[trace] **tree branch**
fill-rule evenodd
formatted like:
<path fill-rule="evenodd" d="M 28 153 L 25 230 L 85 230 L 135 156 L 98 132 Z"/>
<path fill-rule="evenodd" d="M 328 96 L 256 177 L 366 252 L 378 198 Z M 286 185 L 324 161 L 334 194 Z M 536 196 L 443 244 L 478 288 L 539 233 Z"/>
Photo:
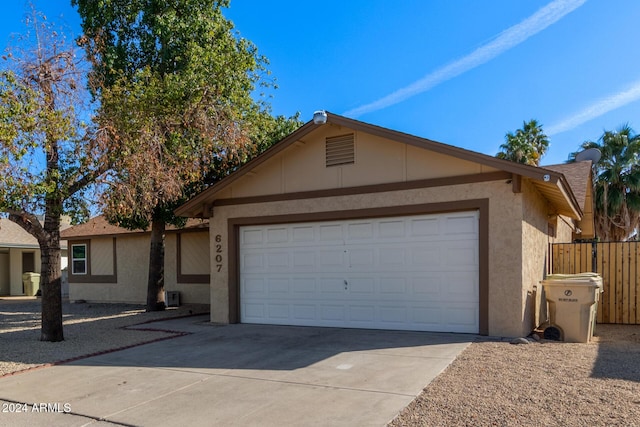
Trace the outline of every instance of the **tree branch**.
<path fill-rule="evenodd" d="M 39 242 L 45 241 L 47 236 L 47 235 L 42 225 L 36 216 L 32 214 L 22 211 L 18 211 L 10 209 L 6 211 L 9 213 L 9 220 L 17 224 L 31 235 L 35 237 Z"/>
<path fill-rule="evenodd" d="M 75 181 L 70 183 L 68 187 L 67 197 L 66 198 L 70 197 L 80 190 L 84 188 L 91 183 L 96 181 L 96 179 L 109 170 L 109 165 L 104 165 L 95 170 L 91 171 L 88 173 L 80 177 Z"/>

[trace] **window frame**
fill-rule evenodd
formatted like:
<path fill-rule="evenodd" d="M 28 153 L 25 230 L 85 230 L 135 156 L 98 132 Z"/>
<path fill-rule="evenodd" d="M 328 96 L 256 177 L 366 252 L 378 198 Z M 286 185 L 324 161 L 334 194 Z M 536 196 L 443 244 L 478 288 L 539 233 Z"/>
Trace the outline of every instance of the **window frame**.
<path fill-rule="evenodd" d="M 88 243 L 72 243 L 71 246 L 71 274 L 76 275 L 83 275 L 85 276 L 89 274 L 88 269 Z M 74 247 L 84 247 L 84 257 L 80 258 L 75 258 Z M 84 261 L 84 272 L 78 272 L 76 269 L 76 261 Z"/>

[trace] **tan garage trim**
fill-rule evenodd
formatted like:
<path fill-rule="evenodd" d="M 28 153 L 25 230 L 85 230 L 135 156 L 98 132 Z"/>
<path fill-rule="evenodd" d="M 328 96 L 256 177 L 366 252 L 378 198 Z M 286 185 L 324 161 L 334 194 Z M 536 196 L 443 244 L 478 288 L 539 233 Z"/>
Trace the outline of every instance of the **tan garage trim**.
<path fill-rule="evenodd" d="M 456 185 L 503 180 L 513 179 L 513 174 L 502 171 L 492 172 L 452 177 L 436 178 L 404 182 L 371 185 L 355 187 L 330 189 L 281 194 L 223 199 L 219 199 L 214 202 L 214 206 L 224 206 L 241 204 L 258 203 L 328 197 L 345 196 L 359 194 L 366 194 L 395 191 Z"/>
<path fill-rule="evenodd" d="M 479 224 L 479 332 L 483 335 L 488 335 L 489 329 L 489 239 L 489 198 L 449 202 L 364 209 L 334 211 L 281 215 L 228 218 L 229 258 L 228 264 L 229 318 L 229 323 L 238 323 L 240 307 L 239 294 L 239 230 L 241 226 L 252 225 L 263 225 L 304 222 L 340 220 L 438 213 L 461 211 L 478 210 L 480 215 Z"/>

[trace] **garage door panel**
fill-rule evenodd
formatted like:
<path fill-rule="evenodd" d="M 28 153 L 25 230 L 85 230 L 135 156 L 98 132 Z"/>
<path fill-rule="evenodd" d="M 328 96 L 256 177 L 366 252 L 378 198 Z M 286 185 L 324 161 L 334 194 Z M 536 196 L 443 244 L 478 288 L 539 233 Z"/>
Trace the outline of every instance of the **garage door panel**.
<path fill-rule="evenodd" d="M 411 278 L 412 291 L 416 298 L 420 300 L 429 299 L 440 300 L 440 295 L 442 291 L 443 275 L 439 274 L 437 275 L 419 276 Z"/>
<path fill-rule="evenodd" d="M 372 249 L 352 249 L 347 252 L 348 254 L 349 268 L 366 267 L 371 267 L 374 265 L 375 251 Z"/>
<path fill-rule="evenodd" d="M 421 248 L 411 248 L 411 255 L 410 259 L 412 264 L 428 270 L 434 267 L 438 267 L 442 264 L 441 249 L 434 247 L 423 247 Z"/>
<path fill-rule="evenodd" d="M 479 292 L 478 285 L 470 288 L 469 283 L 477 283 L 476 277 L 473 272 L 467 272 L 465 273 L 448 273 L 444 279 L 445 286 L 443 286 L 444 297 L 448 300 L 459 302 L 473 302 L 478 300 Z"/>
<path fill-rule="evenodd" d="M 440 234 L 440 218 L 426 218 L 424 219 L 415 219 L 410 221 L 411 227 L 411 234 L 413 237 L 436 236 Z"/>
<path fill-rule="evenodd" d="M 478 212 L 457 213 L 363 220 L 241 227 L 240 262 L 240 314 L 242 322 L 413 330 L 479 332 Z"/>
<path fill-rule="evenodd" d="M 293 262 L 292 264 L 294 269 L 302 268 L 307 269 L 316 267 L 316 253 L 313 251 L 297 251 L 293 253 Z"/>
<path fill-rule="evenodd" d="M 285 304 L 269 304 L 268 307 L 269 319 L 277 319 L 288 320 L 290 317 L 289 309 L 289 305 Z"/>
<path fill-rule="evenodd" d="M 399 267 L 403 267 L 406 263 L 406 252 L 404 247 L 391 246 L 387 248 L 377 250 L 377 263 L 381 269 L 385 269 L 391 266 Z"/>
<path fill-rule="evenodd" d="M 368 305 L 349 305 L 349 320 L 352 322 L 357 322 L 365 325 L 370 324 L 376 320 L 375 313 L 376 311 L 374 306 Z"/>
<path fill-rule="evenodd" d="M 345 279 L 342 277 L 329 277 L 320 279 L 319 284 L 319 298 L 334 298 L 343 299 L 345 294 Z"/>
<path fill-rule="evenodd" d="M 345 308 L 343 304 L 321 304 L 319 308 L 320 318 L 319 320 L 324 321 L 324 326 L 336 326 L 342 324 L 345 319 Z"/>
<path fill-rule="evenodd" d="M 475 324 L 478 313 L 477 312 L 477 308 L 467 304 L 450 304 L 447 308 L 446 315 L 447 313 L 446 323 L 452 328 L 462 328 L 471 326 Z M 455 330 L 458 332 L 461 330 Z"/>
<path fill-rule="evenodd" d="M 286 278 L 272 278 L 268 279 L 268 284 L 267 289 L 270 294 L 275 296 L 284 297 L 288 296 L 290 291 L 290 279 Z"/>
<path fill-rule="evenodd" d="M 411 317 L 410 319 L 412 324 L 420 325 L 420 329 L 424 329 L 434 331 L 443 331 L 447 329 L 442 324 L 442 306 L 417 306 L 411 307 Z"/>
<path fill-rule="evenodd" d="M 407 279 L 404 277 L 383 277 L 379 279 L 379 289 L 380 297 L 385 298 L 396 298 L 405 299 L 407 295 Z"/>
<path fill-rule="evenodd" d="M 241 257 L 240 263 L 242 271 L 248 272 L 255 271 L 259 271 L 263 270 L 264 266 L 264 259 L 263 254 L 259 253 L 244 253 Z"/>
<path fill-rule="evenodd" d="M 271 244 L 287 242 L 289 240 L 288 235 L 288 228 L 283 227 L 279 228 L 269 228 L 266 235 L 267 237 L 267 243 Z"/>
<path fill-rule="evenodd" d="M 250 298 L 255 297 L 263 297 L 267 295 L 265 291 L 265 284 L 263 279 L 257 278 L 248 278 L 243 280 L 243 293 L 246 297 Z"/>
<path fill-rule="evenodd" d="M 297 321 L 301 324 L 300 322 L 305 322 L 305 324 L 309 324 L 311 322 L 316 320 L 317 316 L 316 312 L 317 306 L 314 304 L 292 304 L 291 311 L 293 319 Z"/>
<path fill-rule="evenodd" d="M 477 218 L 473 215 L 466 215 L 462 216 L 447 217 L 444 222 L 444 234 L 450 236 L 470 234 L 473 235 L 477 234 L 478 227 L 478 223 Z"/>
<path fill-rule="evenodd" d="M 263 243 L 263 230 L 259 229 L 246 229 L 241 232 L 240 237 L 240 241 L 242 245 L 246 247 L 250 245 L 259 245 Z"/>
<path fill-rule="evenodd" d="M 266 266 L 268 270 L 274 270 L 278 271 L 282 268 L 288 269 L 289 265 L 289 252 L 273 252 L 271 253 L 267 253 L 266 258 Z"/>
<path fill-rule="evenodd" d="M 380 306 L 379 312 L 380 318 L 379 317 L 380 322 L 384 323 L 389 324 L 389 323 L 398 325 L 407 324 L 407 316 L 406 306 L 402 305 L 387 305 L 385 304 Z"/>
<path fill-rule="evenodd" d="M 293 297 L 298 298 L 305 297 L 305 295 L 311 295 L 316 293 L 316 284 L 317 280 L 314 278 L 304 278 L 298 277 L 292 279 L 293 284 L 291 288 Z"/>
<path fill-rule="evenodd" d="M 322 250 L 317 253 L 318 265 L 321 269 L 334 268 L 338 268 L 342 269 L 345 263 L 344 261 L 345 255 L 344 250 Z"/>
<path fill-rule="evenodd" d="M 243 306 L 244 311 L 243 314 L 247 322 L 258 321 L 263 321 L 265 318 L 265 303 L 244 303 Z"/>
<path fill-rule="evenodd" d="M 344 242 L 343 229 L 343 225 L 321 225 L 319 228 L 320 241 L 327 242 L 329 241 L 334 242 Z"/>
<path fill-rule="evenodd" d="M 387 239 L 392 238 L 405 238 L 405 228 L 406 220 L 382 220 L 378 222 L 378 233 L 379 237 Z"/>
<path fill-rule="evenodd" d="M 348 290 L 358 298 L 368 298 L 375 297 L 376 289 L 376 282 L 375 278 L 371 277 L 362 277 L 358 278 L 353 278 L 347 281 L 348 283 Z"/>
<path fill-rule="evenodd" d="M 374 227 L 373 223 L 369 222 L 364 222 L 360 223 L 351 223 L 347 225 L 347 241 L 349 242 L 354 241 L 369 240 L 373 239 L 374 235 Z"/>
<path fill-rule="evenodd" d="M 300 243 L 303 242 L 310 243 L 315 241 L 314 227 L 310 226 L 298 226 L 296 227 L 292 227 L 292 241 Z"/>
<path fill-rule="evenodd" d="M 474 268 L 478 265 L 477 249 L 473 248 L 465 248 L 455 247 L 453 248 L 448 248 L 443 251 L 445 256 L 443 256 L 444 266 L 447 267 L 463 267 L 468 266 Z"/>

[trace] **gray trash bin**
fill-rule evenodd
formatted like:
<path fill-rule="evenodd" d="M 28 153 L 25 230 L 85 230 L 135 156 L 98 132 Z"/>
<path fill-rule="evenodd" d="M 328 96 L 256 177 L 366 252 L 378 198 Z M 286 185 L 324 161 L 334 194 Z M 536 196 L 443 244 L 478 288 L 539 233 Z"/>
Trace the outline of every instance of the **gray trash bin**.
<path fill-rule="evenodd" d="M 24 290 L 24 294 L 28 296 L 34 296 L 38 292 L 40 283 L 40 274 L 33 272 L 27 272 L 22 274 L 22 277 Z"/>
<path fill-rule="evenodd" d="M 542 281 L 547 301 L 551 327 L 559 328 L 562 333 L 561 338 L 567 342 L 580 342 L 585 343 L 591 340 L 595 327 L 599 297 L 603 290 L 602 278 L 593 272 L 569 275 L 551 275 Z"/>

